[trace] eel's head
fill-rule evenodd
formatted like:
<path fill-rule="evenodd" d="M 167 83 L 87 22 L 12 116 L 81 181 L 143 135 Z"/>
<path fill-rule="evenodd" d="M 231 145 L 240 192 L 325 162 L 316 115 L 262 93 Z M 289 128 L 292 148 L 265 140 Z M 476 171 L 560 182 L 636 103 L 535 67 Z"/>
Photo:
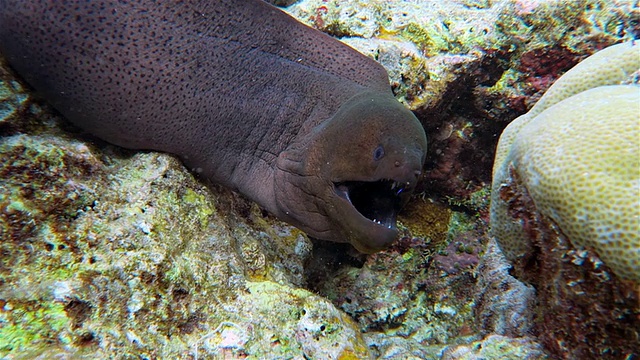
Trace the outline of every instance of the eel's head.
<path fill-rule="evenodd" d="M 424 163 L 427 144 L 424 130 L 413 114 L 388 93 L 364 93 L 354 97 L 341 106 L 334 116 L 315 128 L 303 141 L 293 144 L 279 156 L 275 177 L 276 199 L 281 216 L 313 237 L 325 240 L 351 243 L 359 252 L 372 253 L 383 249 L 397 239 L 396 216 L 414 190 Z"/>

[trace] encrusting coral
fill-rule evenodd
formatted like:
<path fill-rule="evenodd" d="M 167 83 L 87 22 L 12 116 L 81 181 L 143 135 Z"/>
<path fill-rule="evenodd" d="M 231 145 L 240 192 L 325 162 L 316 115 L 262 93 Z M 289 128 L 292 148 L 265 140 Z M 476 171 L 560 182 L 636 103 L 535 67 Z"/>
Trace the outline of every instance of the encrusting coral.
<path fill-rule="evenodd" d="M 620 85 L 640 68 L 640 46 L 629 42 L 610 47 L 588 58 L 561 77 L 529 112 L 512 122 L 505 130 L 499 142 L 493 174 L 491 221 L 491 231 L 510 260 L 520 259 L 532 250 L 527 239 L 528 224 L 514 221 L 509 213 L 506 202 L 501 199 L 501 188 L 516 176 L 527 190 L 539 212 L 552 220 L 575 246 L 592 248 L 613 271 L 622 278 L 640 281 L 640 169 L 637 164 L 640 157 L 640 125 L 638 119 L 638 111 L 640 104 L 640 89 L 635 85 Z"/>

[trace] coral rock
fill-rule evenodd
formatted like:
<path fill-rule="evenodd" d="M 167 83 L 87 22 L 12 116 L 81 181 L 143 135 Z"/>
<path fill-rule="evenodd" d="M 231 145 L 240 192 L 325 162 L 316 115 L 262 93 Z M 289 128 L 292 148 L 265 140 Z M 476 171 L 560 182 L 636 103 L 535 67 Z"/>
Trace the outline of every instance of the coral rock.
<path fill-rule="evenodd" d="M 640 104 L 640 88 L 636 85 L 625 85 L 640 67 L 640 46 L 630 43 L 623 43 L 607 49 L 587 59 L 568 72 L 551 87 L 534 108 L 508 126 L 500 140 L 494 168 L 491 210 L 491 233 L 514 266 L 516 276 L 534 286 L 537 296 L 533 331 L 549 352 L 561 358 L 633 358 L 640 353 L 640 221 L 640 126 L 638 115 Z"/>
<path fill-rule="evenodd" d="M 521 258 L 532 250 L 526 239 L 526 224 L 514 222 L 507 211 L 505 202 L 500 199 L 500 187 L 507 183 L 512 167 L 523 182 L 539 211 L 553 220 L 574 245 L 593 248 L 608 266 L 623 278 L 640 281 L 640 170 L 637 165 L 640 158 L 640 126 L 638 122 L 638 107 L 640 103 L 640 89 L 634 85 L 601 86 L 620 83 L 640 67 L 640 46 L 624 43 L 604 50 L 581 63 L 556 82 L 530 112 L 517 119 L 505 129 L 499 144 L 494 171 L 491 220 L 493 234 L 509 259 L 513 260 Z"/>

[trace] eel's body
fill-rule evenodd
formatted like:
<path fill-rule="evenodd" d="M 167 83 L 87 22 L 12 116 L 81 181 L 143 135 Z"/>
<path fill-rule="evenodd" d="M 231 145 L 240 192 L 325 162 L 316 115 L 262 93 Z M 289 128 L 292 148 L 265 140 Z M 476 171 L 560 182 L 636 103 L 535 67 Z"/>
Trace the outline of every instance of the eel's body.
<path fill-rule="evenodd" d="M 426 138 L 417 118 L 393 98 L 385 71 L 380 65 L 330 37 L 301 24 L 279 10 L 259 0 L 179 1 L 94 1 L 0 0 L 0 51 L 21 76 L 70 121 L 96 136 L 126 148 L 158 150 L 178 155 L 189 168 L 204 177 L 239 191 L 278 217 L 293 224 L 316 238 L 351 243 L 362 252 L 378 251 L 396 238 L 395 215 L 415 186 L 425 156 Z"/>

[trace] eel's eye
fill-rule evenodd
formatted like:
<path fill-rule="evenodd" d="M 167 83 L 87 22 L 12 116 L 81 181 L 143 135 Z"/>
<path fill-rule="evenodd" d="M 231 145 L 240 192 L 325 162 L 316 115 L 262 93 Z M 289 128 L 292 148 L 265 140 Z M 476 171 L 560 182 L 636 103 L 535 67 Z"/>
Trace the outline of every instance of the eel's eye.
<path fill-rule="evenodd" d="M 374 150 L 373 155 L 374 162 L 379 160 L 385 155 L 384 150 L 384 148 L 380 145 Z"/>

